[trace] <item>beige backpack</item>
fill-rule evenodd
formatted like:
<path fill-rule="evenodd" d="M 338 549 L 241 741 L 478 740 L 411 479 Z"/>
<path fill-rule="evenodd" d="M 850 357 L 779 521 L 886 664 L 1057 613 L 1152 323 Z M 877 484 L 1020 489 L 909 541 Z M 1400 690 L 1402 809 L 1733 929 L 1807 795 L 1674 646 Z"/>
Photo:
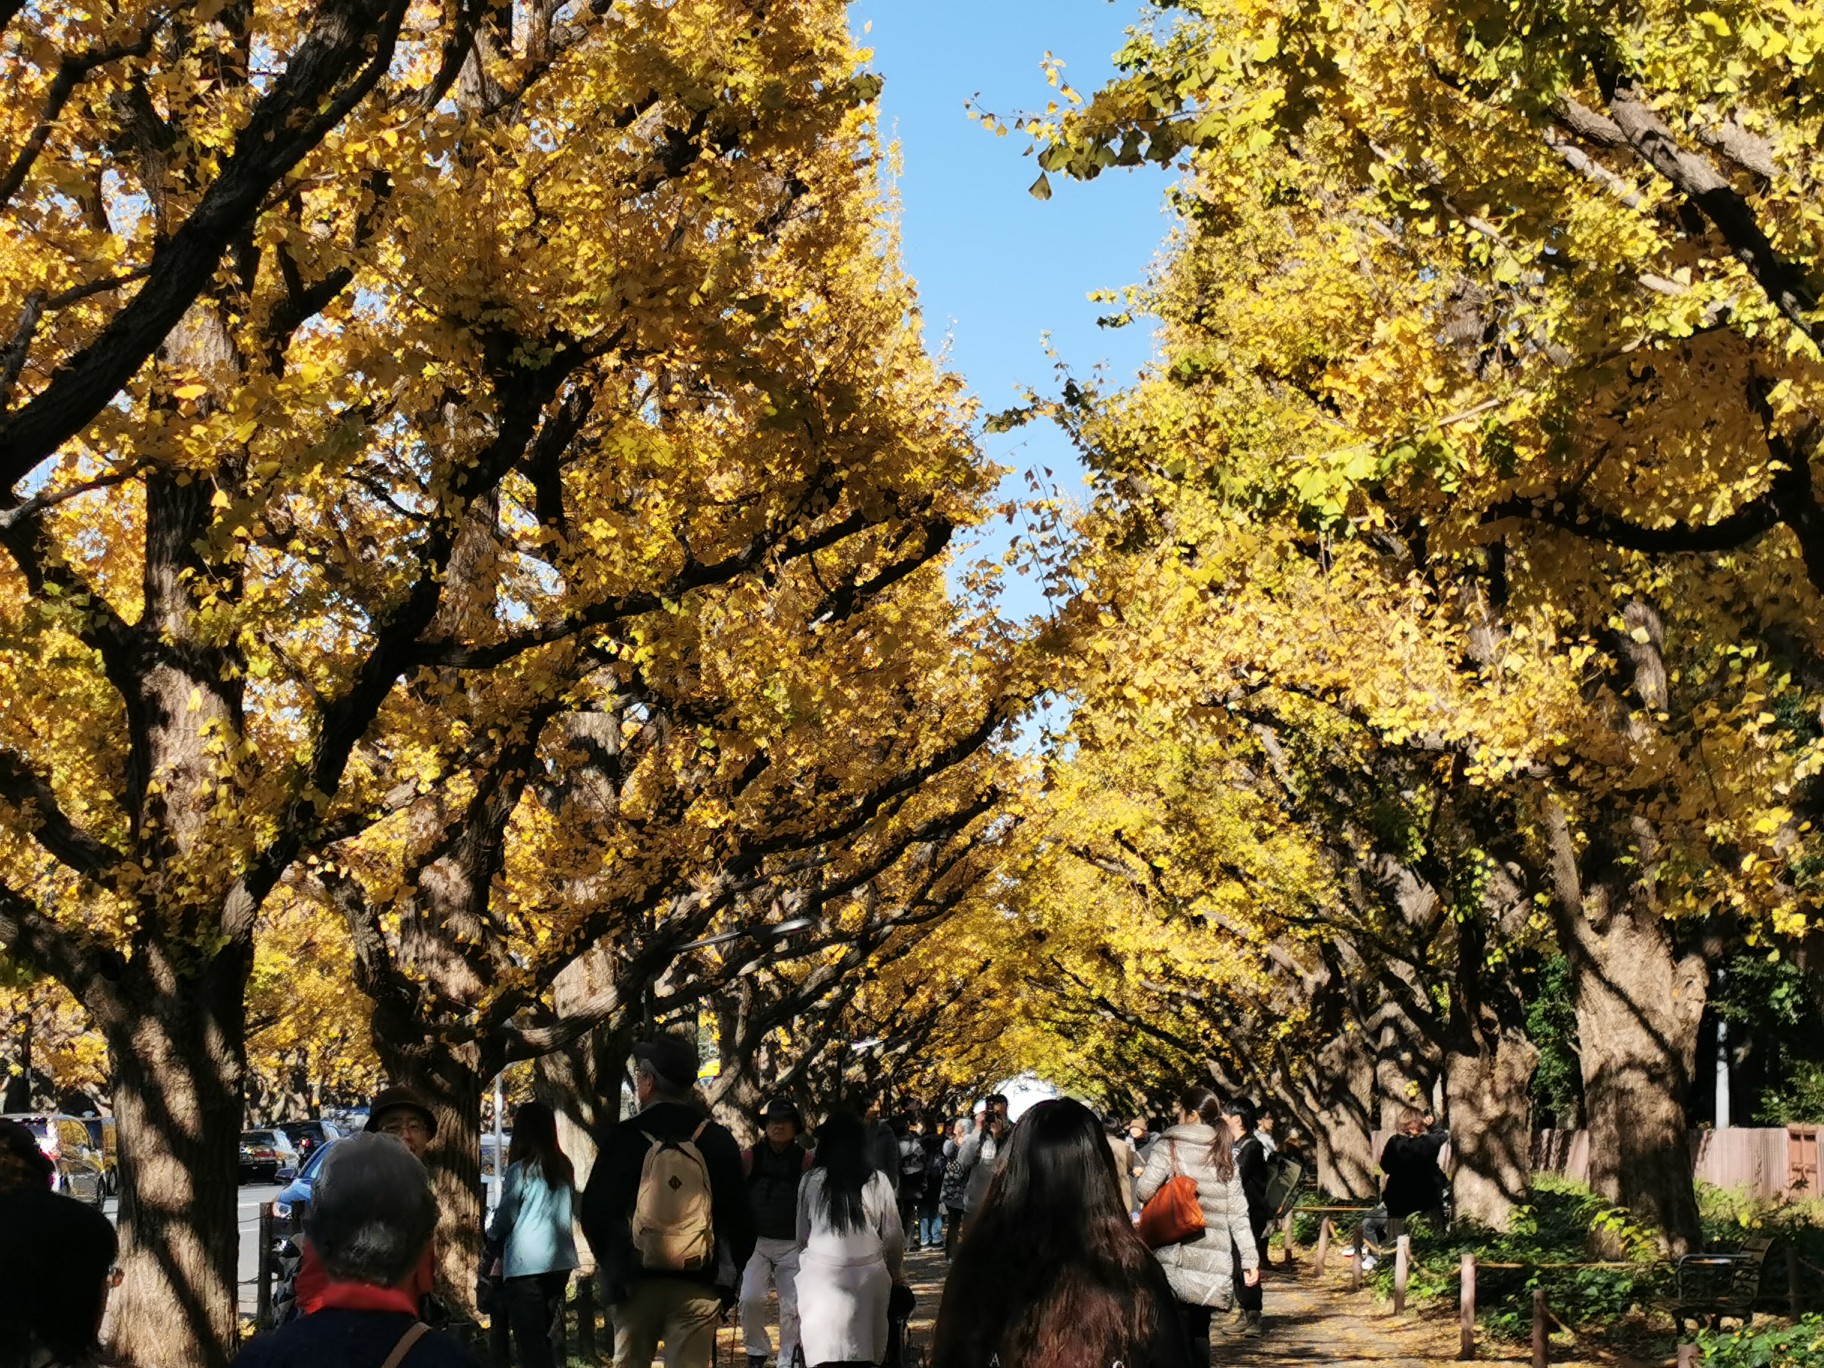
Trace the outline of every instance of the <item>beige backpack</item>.
<path fill-rule="evenodd" d="M 714 1247 L 712 1192 L 706 1163 L 697 1143 L 707 1125 L 705 1120 L 686 1141 L 664 1140 L 642 1131 L 650 1145 L 643 1163 L 632 1221 L 632 1241 L 644 1268 L 656 1271 L 693 1271 L 710 1267 Z"/>

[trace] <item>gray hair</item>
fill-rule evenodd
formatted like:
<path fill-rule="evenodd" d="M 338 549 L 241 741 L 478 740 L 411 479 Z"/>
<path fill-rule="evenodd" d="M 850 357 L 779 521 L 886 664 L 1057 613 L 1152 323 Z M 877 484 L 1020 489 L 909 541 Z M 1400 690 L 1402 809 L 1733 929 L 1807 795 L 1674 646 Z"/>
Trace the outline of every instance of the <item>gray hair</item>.
<path fill-rule="evenodd" d="M 637 1076 L 643 1076 L 648 1080 L 655 1095 L 661 1100 L 689 1104 L 693 1103 L 694 1088 L 690 1086 L 682 1086 L 672 1082 L 659 1073 L 647 1062 L 642 1060 L 635 1063 L 634 1071 Z"/>
<path fill-rule="evenodd" d="M 338 1140 L 321 1165 L 305 1220 L 305 1231 L 332 1279 L 395 1287 L 413 1271 L 434 1234 L 439 1212 L 426 1170 L 398 1139 L 380 1134 L 359 1134 Z"/>

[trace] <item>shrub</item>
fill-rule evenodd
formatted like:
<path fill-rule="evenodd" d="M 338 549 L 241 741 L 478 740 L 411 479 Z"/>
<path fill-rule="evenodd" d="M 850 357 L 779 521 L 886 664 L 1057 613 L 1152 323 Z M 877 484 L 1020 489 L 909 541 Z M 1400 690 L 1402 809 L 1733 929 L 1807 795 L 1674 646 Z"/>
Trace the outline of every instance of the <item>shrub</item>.
<path fill-rule="evenodd" d="M 1809 1315 L 1796 1322 L 1753 1325 L 1729 1332 L 1701 1331 L 1698 1340 L 1704 1363 L 1722 1368 L 1824 1368 L 1824 1317 Z"/>
<path fill-rule="evenodd" d="M 1519 1340 L 1531 1333 L 1531 1292 L 1542 1288 L 1555 1318 L 1577 1331 L 1611 1328 L 1634 1308 L 1643 1308 L 1671 1291 L 1671 1270 L 1660 1261 L 1653 1232 L 1580 1186 L 1542 1175 L 1531 1189 L 1531 1202 L 1515 1210 L 1509 1230 L 1501 1233 L 1458 1221 L 1447 1239 L 1434 1238 L 1421 1217 L 1409 1223 L 1414 1252 L 1408 1294 L 1416 1300 L 1456 1295 L 1461 1254 L 1474 1253 L 1478 1260 L 1478 1323 L 1495 1338 Z M 1589 1261 L 1590 1236 L 1598 1230 L 1626 1252 L 1625 1267 L 1583 1268 L 1540 1268 L 1540 1264 L 1569 1264 Z M 1370 1275 L 1378 1290 L 1391 1294 L 1392 1268 L 1390 1260 Z M 1488 1264 L 1521 1264 L 1519 1268 L 1491 1268 Z"/>

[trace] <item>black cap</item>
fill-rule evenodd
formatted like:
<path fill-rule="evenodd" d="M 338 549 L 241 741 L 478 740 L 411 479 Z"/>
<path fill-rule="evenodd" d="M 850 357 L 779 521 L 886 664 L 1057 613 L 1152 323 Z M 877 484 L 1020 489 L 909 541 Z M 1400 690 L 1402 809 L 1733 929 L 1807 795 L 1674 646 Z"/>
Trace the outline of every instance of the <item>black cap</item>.
<path fill-rule="evenodd" d="M 800 1113 L 796 1105 L 787 1098 L 779 1097 L 770 1100 L 761 1111 L 760 1118 L 763 1124 L 769 1123 L 775 1120 L 789 1120 L 796 1127 L 802 1131 L 803 1125 Z"/>
<path fill-rule="evenodd" d="M 635 1061 L 646 1066 L 662 1080 L 677 1088 L 691 1088 L 697 1081 L 700 1063 L 696 1044 L 680 1032 L 666 1032 L 636 1046 L 633 1051 Z"/>
<path fill-rule="evenodd" d="M 403 1107 L 417 1112 L 423 1119 L 430 1135 L 434 1137 L 437 1130 L 437 1121 L 434 1113 L 416 1092 L 408 1087 L 395 1085 L 383 1089 L 373 1098 L 364 1130 L 373 1134 L 380 1130 L 379 1120 L 385 1112 Z"/>

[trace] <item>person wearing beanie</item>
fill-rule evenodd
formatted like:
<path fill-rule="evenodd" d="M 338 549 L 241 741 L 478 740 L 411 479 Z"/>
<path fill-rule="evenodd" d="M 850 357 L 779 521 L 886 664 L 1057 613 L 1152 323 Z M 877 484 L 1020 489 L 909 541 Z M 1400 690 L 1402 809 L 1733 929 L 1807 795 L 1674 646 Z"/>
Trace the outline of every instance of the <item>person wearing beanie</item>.
<path fill-rule="evenodd" d="M 373 1099 L 364 1133 L 385 1136 L 401 1145 L 422 1165 L 437 1128 L 435 1114 L 417 1093 L 408 1087 L 395 1085 L 382 1089 Z M 322 1308 L 330 1279 L 309 1235 L 308 1222 L 297 1269 L 290 1289 L 281 1289 L 274 1302 L 282 1308 L 278 1318 L 282 1322 L 298 1315 L 308 1316 Z M 436 1284 L 436 1254 L 434 1241 L 425 1245 L 409 1286 L 423 1306 L 433 1297 Z"/>
<path fill-rule="evenodd" d="M 741 1287 L 740 1310 L 743 1341 L 749 1368 L 762 1368 L 773 1352 L 768 1319 L 768 1293 L 777 1288 L 780 1330 L 777 1359 L 780 1368 L 789 1368 L 798 1345 L 799 1327 L 795 1287 L 798 1265 L 796 1218 L 799 1184 L 814 1159 L 800 1140 L 801 1120 L 798 1108 L 786 1098 L 773 1098 L 761 1112 L 762 1140 L 742 1154 L 756 1236 L 754 1252 L 747 1263 Z"/>
<path fill-rule="evenodd" d="M 108 1218 L 87 1203 L 50 1191 L 47 1185 L 33 1181 L 0 1194 L 0 1368 L 91 1368 L 100 1361 L 99 1333 L 110 1290 L 118 1283 L 118 1238 Z"/>
<path fill-rule="evenodd" d="M 33 1132 L 24 1125 L 10 1119 L 0 1119 L 0 1195 L 16 1191 L 48 1191 L 54 1189 L 56 1174 L 54 1163 L 41 1149 Z"/>

